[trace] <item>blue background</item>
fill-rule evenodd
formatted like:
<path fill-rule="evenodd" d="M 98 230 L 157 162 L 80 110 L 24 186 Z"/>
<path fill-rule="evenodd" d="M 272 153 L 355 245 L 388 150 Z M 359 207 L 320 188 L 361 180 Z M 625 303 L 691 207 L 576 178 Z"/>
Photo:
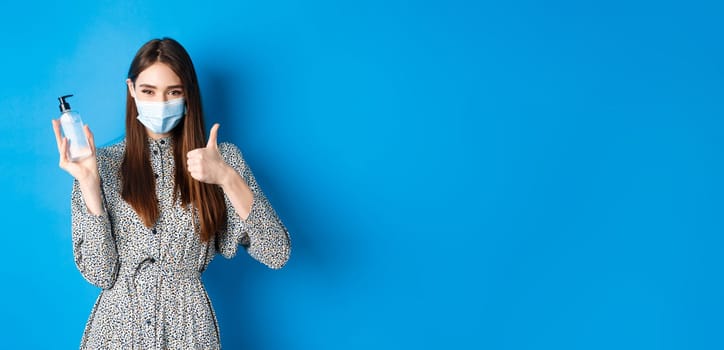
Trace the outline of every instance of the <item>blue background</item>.
<path fill-rule="evenodd" d="M 283 271 L 269 270 L 245 255 L 213 261 L 203 277 L 219 318 L 223 343 L 226 349 L 399 349 L 404 348 L 543 349 L 724 349 L 724 261 L 722 168 L 724 68 L 722 4 L 694 1 L 514 1 L 508 2 L 371 0 L 359 2 L 273 0 L 261 2 L 136 1 L 14 2 L 3 5 L 0 105 L 0 183 L 2 187 L 2 336 L 4 348 L 77 348 L 98 289 L 85 282 L 74 266 L 71 252 L 69 200 L 71 177 L 60 169 L 50 121 L 58 115 L 56 96 L 73 92 L 72 102 L 103 146 L 118 141 L 124 131 L 125 75 L 135 51 L 150 38 L 171 36 L 189 50 L 199 74 L 208 122 L 221 122 L 220 139 L 238 144 L 267 195 L 292 234 L 293 256 Z"/>

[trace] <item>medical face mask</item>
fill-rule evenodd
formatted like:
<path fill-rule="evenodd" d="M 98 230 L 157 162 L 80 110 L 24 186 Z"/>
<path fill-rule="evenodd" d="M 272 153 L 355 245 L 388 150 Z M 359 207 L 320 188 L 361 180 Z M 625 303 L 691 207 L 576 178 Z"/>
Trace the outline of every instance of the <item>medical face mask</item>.
<path fill-rule="evenodd" d="M 140 122 L 154 133 L 161 134 L 167 133 L 173 129 L 180 121 L 183 117 L 186 111 L 185 101 L 183 97 L 176 99 L 163 102 L 135 100 L 139 115 L 136 117 Z"/>

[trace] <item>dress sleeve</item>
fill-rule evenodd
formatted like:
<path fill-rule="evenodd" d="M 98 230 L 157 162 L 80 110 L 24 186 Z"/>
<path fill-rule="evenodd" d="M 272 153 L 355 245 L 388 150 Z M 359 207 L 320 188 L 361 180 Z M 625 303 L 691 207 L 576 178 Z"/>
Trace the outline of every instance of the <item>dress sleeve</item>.
<path fill-rule="evenodd" d="M 76 266 L 87 281 L 94 285 L 104 289 L 110 289 L 114 284 L 118 269 L 118 255 L 109 217 L 105 205 L 101 215 L 97 216 L 88 211 L 81 192 L 78 181 L 74 180 L 73 188 L 71 196 L 71 210 L 72 232 L 73 253 Z"/>
<path fill-rule="evenodd" d="M 242 220 L 229 200 L 228 196 L 224 195 L 227 209 L 227 226 L 225 231 L 220 233 L 217 239 L 217 249 L 225 258 L 232 258 L 236 253 L 239 245 L 243 246 L 253 258 L 273 269 L 278 269 L 284 266 L 289 258 L 291 246 L 288 231 L 264 194 L 261 190 L 247 164 L 244 160 L 240 151 L 234 144 L 222 143 L 220 149 L 222 156 L 226 162 L 240 174 L 250 188 L 253 194 L 253 200 L 250 213 L 246 220 Z"/>

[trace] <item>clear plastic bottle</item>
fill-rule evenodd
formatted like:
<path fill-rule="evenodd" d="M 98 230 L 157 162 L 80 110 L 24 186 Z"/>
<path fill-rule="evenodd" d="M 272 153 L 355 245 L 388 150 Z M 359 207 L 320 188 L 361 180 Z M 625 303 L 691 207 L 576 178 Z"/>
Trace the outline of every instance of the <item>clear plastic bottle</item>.
<path fill-rule="evenodd" d="M 59 108 L 61 112 L 60 119 L 61 126 L 64 136 L 68 139 L 69 147 L 69 152 L 68 156 L 71 161 L 78 161 L 91 155 L 91 151 L 88 140 L 83 129 L 83 124 L 79 113 L 72 111 L 69 103 L 65 101 L 65 99 L 74 95 L 66 95 L 58 98 L 60 102 Z"/>

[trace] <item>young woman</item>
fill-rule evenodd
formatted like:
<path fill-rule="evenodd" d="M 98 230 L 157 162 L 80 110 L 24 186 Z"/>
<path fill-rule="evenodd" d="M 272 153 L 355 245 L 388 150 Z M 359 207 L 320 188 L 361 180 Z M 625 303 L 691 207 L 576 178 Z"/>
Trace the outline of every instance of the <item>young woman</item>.
<path fill-rule="evenodd" d="M 71 198 L 72 238 L 75 263 L 86 280 L 102 289 L 87 323 L 81 344 L 82 349 L 219 349 L 220 343 L 217 321 L 200 276 L 217 252 L 228 258 L 234 257 L 240 244 L 255 259 L 274 269 L 281 268 L 289 258 L 290 244 L 288 232 L 256 182 L 252 173 L 237 147 L 228 143 L 217 144 L 218 123 L 211 128 L 209 139 L 205 140 L 204 121 L 199 88 L 193 64 L 185 49 L 176 41 L 166 38 L 152 40 L 141 47 L 132 61 L 127 78 L 126 137 L 120 143 L 96 150 L 92 132 L 85 126 L 93 156 L 71 162 L 68 157 L 68 139 L 61 137 L 59 120 L 52 120 L 60 157 L 60 167 L 75 177 Z"/>

